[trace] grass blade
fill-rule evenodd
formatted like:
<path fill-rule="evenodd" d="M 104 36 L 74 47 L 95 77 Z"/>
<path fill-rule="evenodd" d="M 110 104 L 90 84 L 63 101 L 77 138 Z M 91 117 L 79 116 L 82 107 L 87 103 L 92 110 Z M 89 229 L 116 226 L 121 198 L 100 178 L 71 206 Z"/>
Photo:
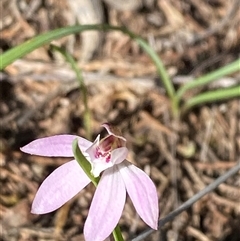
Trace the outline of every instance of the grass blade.
<path fill-rule="evenodd" d="M 240 87 L 239 85 L 231 88 L 221 89 L 213 91 L 206 92 L 193 97 L 187 101 L 183 107 L 183 113 L 184 113 L 189 109 L 197 105 L 204 104 L 202 103 L 212 102 L 221 101 L 225 99 L 228 99 L 236 97 L 240 97 Z"/>
<path fill-rule="evenodd" d="M 240 58 L 225 66 L 198 78 L 182 86 L 177 92 L 177 98 L 180 100 L 185 92 L 188 90 L 207 84 L 220 78 L 227 75 L 231 74 L 235 72 L 240 71 Z"/>
<path fill-rule="evenodd" d="M 103 31 L 107 31 L 111 30 L 120 31 L 126 34 L 131 38 L 137 42 L 140 46 L 151 58 L 155 64 L 157 68 L 158 73 L 164 85 L 168 95 L 172 100 L 175 95 L 175 91 L 172 83 L 162 62 L 159 57 L 154 50 L 150 47 L 148 43 L 139 36 L 122 27 L 112 26 L 105 24 L 99 25 L 81 25 L 71 26 L 54 30 L 37 36 L 11 49 L 4 53 L 0 57 L 1 60 L 0 65 L 0 70 L 4 69 L 8 65 L 18 59 L 29 53 L 34 50 L 43 45 L 48 44 L 53 40 L 58 39 L 71 34 L 75 34 L 80 32 L 94 30 Z"/>

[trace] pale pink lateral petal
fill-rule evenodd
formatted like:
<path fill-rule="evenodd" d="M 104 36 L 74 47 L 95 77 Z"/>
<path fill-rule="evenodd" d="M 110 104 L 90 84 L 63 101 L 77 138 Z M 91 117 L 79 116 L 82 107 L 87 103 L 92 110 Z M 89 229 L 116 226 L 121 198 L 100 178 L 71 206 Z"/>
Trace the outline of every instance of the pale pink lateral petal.
<path fill-rule="evenodd" d="M 157 227 L 159 212 L 158 198 L 156 188 L 154 184 L 147 174 L 140 169 L 135 166 L 127 161 L 125 161 L 118 165 L 118 167 L 126 186 L 127 192 L 131 199 L 136 210 L 145 223 L 149 225 L 152 229 L 157 229 Z"/>
<path fill-rule="evenodd" d="M 111 157 L 110 161 L 113 165 L 118 164 L 125 160 L 127 157 L 128 153 L 128 149 L 125 147 L 119 147 L 121 148 L 114 149 L 111 154 Z"/>
<path fill-rule="evenodd" d="M 81 137 L 79 137 L 75 135 L 54 135 L 56 136 L 47 137 L 38 139 L 31 142 L 25 146 L 19 149 L 24 152 L 29 154 L 42 156 L 65 157 L 73 157 L 72 144 L 72 143 L 76 138 L 78 139 L 79 147 L 82 150 L 80 151 L 84 151 L 93 144 L 89 141 Z"/>
<path fill-rule="evenodd" d="M 85 241 L 102 241 L 109 236 L 117 224 L 119 220 L 122 213 L 126 198 L 126 191 L 124 183 L 121 176 L 117 171 L 116 165 L 104 171 L 96 190 L 93 198 L 87 219 L 85 223 L 84 230 Z"/>
<path fill-rule="evenodd" d="M 90 180 L 82 169 L 79 165 L 75 159 L 62 165 L 52 172 L 44 181 L 39 188 L 35 197 L 32 204 L 32 208 L 31 212 L 35 214 L 42 214 L 52 212 L 60 207 L 73 197 L 85 187 L 90 181 Z"/>

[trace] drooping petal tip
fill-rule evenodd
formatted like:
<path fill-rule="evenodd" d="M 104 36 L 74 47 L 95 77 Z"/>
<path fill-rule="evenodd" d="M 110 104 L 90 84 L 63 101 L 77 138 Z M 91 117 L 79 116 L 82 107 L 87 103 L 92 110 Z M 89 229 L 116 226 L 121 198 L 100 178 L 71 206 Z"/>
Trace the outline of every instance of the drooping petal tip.
<path fill-rule="evenodd" d="M 108 237 L 116 226 L 121 216 L 126 199 L 126 191 L 124 183 L 120 174 L 117 170 L 116 166 L 114 166 L 104 171 L 96 190 L 89 211 L 88 216 L 85 223 L 84 230 L 84 236 L 86 241 L 102 241 Z"/>
<path fill-rule="evenodd" d="M 129 196 L 136 210 L 145 223 L 149 225 L 153 229 L 157 230 L 158 228 L 159 207 L 158 202 L 158 197 L 156 188 L 154 184 L 148 175 L 143 171 L 132 164 L 125 160 L 125 161 L 118 165 L 118 167 L 123 179 Z"/>

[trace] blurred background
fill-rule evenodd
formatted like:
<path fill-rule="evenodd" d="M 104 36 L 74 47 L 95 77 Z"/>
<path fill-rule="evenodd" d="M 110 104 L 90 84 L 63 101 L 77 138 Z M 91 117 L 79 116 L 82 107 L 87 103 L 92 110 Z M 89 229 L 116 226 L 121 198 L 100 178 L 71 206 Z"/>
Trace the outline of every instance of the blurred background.
<path fill-rule="evenodd" d="M 84 80 L 87 86 L 89 108 L 91 112 L 92 140 L 100 133 L 105 134 L 99 125 L 108 121 L 119 128 L 128 142 L 128 147 L 130 151 L 128 159 L 148 173 L 157 186 L 162 218 L 237 163 L 239 159 L 240 141 L 240 103 L 237 99 L 199 106 L 189 111 L 179 120 L 174 119 L 171 113 L 170 101 L 166 94 L 153 62 L 140 48 L 138 44 L 122 33 L 114 31 L 104 32 L 90 31 L 53 41 L 54 44 L 67 50 L 76 59 L 78 67 L 83 71 Z M 0 74 L 1 80 L 0 125 L 0 172 L 1 188 L 0 195 L 1 241 L 71 241 L 84 240 L 82 231 L 94 190 L 90 185 L 60 209 L 52 213 L 39 216 L 30 214 L 31 203 L 40 184 L 54 169 L 69 160 L 62 158 L 46 158 L 27 155 L 20 152 L 18 148 L 37 138 L 63 133 L 76 134 L 86 138 L 83 122 L 84 109 L 83 100 L 75 74 L 62 56 L 46 45 L 9 65 Z M 197 77 L 230 63 L 239 57 L 240 35 L 240 0 L 131 0 L 0 0 L 0 54 L 39 34 L 62 27 L 78 24 L 106 23 L 117 26 L 124 26 L 143 37 L 158 54 L 162 60 L 176 88 L 177 88 Z M 240 176 L 236 175 L 230 178 L 213 192 L 206 196 L 161 229 L 144 240 L 152 241 L 238 241 L 240 236 Z M 146 228 L 128 199 L 120 223 L 125 239 L 130 240 Z M 236 74 L 222 78 L 206 87 L 187 92 L 185 99 L 207 90 L 230 87 L 240 83 L 240 74 Z"/>

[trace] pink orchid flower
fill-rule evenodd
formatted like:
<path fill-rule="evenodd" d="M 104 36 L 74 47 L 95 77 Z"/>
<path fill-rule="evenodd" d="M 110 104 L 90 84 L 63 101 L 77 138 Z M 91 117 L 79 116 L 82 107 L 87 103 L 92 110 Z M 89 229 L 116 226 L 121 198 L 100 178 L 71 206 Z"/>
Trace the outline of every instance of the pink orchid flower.
<path fill-rule="evenodd" d="M 108 237 L 116 226 L 122 213 L 126 199 L 126 191 L 132 201 L 135 208 L 142 220 L 152 228 L 157 230 L 157 224 L 159 212 L 158 203 L 158 199 L 156 189 L 152 181 L 147 174 L 126 160 L 128 149 L 125 147 L 126 139 L 114 133 L 108 124 L 103 124 L 109 135 L 100 141 L 100 134 L 93 143 L 81 137 L 73 135 L 59 135 L 38 139 L 21 148 L 22 151 L 31 154 L 43 156 L 60 157 L 73 157 L 72 144 L 77 137 L 80 150 L 90 163 L 92 168 L 91 172 L 94 177 L 98 177 L 101 172 L 101 177 L 95 192 L 84 227 L 84 235 L 86 241 L 102 241 Z M 32 205 L 32 213 L 37 214 L 42 214 L 52 212 L 60 207 L 81 191 L 84 187 L 90 183 L 90 179 L 77 162 L 75 159 L 60 166 L 46 178 L 38 190 Z"/>

